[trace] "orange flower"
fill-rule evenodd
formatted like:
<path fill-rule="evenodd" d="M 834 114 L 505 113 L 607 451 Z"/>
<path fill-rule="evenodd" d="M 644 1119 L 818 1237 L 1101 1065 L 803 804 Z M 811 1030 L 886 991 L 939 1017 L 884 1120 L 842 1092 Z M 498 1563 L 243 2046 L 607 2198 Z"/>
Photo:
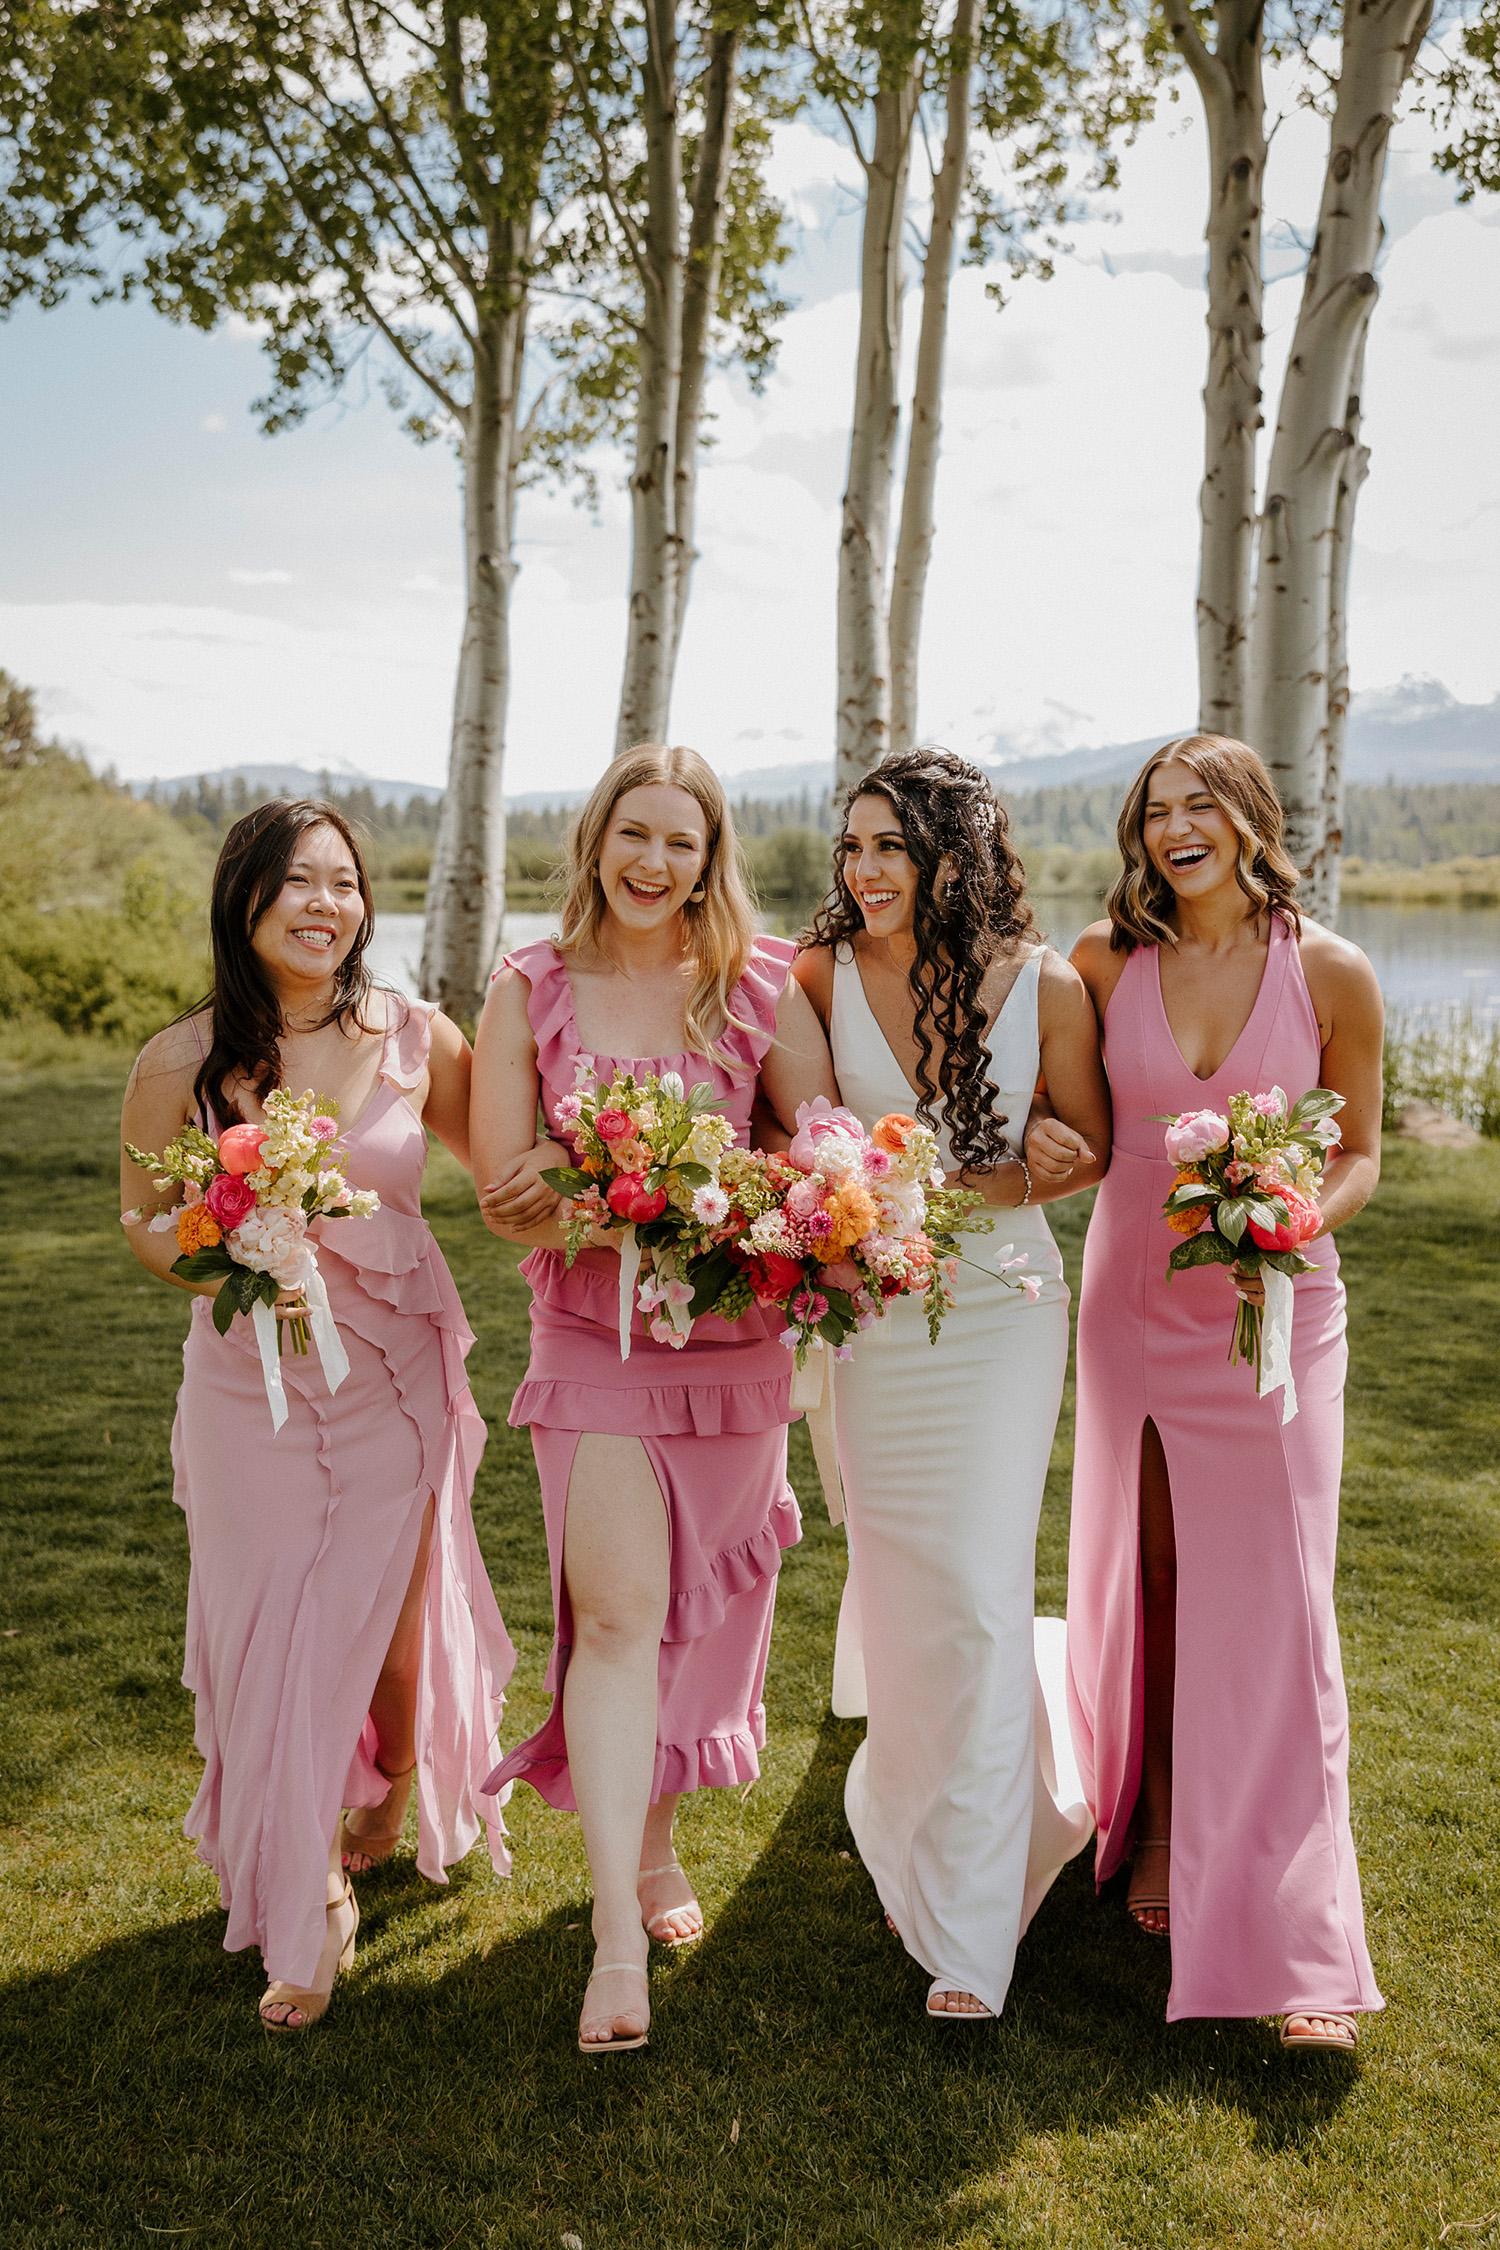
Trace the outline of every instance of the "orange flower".
<path fill-rule="evenodd" d="M 1178 1212 L 1167 1215 L 1167 1223 L 1173 1230 L 1186 1237 L 1196 1234 L 1209 1218 L 1209 1205 L 1203 1201 Z M 1174 1189 L 1185 1185 L 1202 1183 L 1202 1172 L 1194 1166 L 1186 1165 L 1179 1169 L 1173 1184 Z"/>
<path fill-rule="evenodd" d="M 875 1227 L 878 1221 L 878 1213 L 872 1196 L 861 1181 L 845 1181 L 830 1191 L 824 1204 L 833 1221 L 832 1231 L 817 1247 L 816 1256 L 821 1264 L 837 1263 L 856 1242 Z"/>
<path fill-rule="evenodd" d="M 902 1113 L 890 1113 L 879 1120 L 871 1129 L 871 1138 L 876 1146 L 895 1156 L 902 1153 L 911 1134 L 917 1130 L 917 1120 Z"/>
<path fill-rule="evenodd" d="M 176 1224 L 176 1236 L 180 1251 L 185 1256 L 193 1256 L 199 1249 L 218 1246 L 222 1239 L 222 1229 L 204 1204 L 200 1203 L 184 1209 L 179 1213 Z"/>

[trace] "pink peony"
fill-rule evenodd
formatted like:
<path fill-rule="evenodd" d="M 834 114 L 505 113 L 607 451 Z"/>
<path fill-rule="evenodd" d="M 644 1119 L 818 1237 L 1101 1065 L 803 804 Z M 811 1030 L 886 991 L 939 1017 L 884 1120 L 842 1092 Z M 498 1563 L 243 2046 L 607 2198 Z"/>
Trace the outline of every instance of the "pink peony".
<path fill-rule="evenodd" d="M 643 1173 L 627 1173 L 616 1178 L 608 1187 L 606 1200 L 615 1214 L 634 1224 L 645 1224 L 657 1218 L 666 1207 L 667 1197 L 664 1190 L 647 1190 Z"/>
<path fill-rule="evenodd" d="M 594 1121 L 596 1130 L 606 1142 L 622 1141 L 632 1138 L 636 1130 L 633 1121 L 623 1110 L 617 1107 L 610 1107 L 599 1111 Z"/>
<path fill-rule="evenodd" d="M 852 1259 L 846 1258 L 827 1264 L 822 1268 L 822 1279 L 824 1284 L 853 1294 L 862 1288 L 862 1277 L 858 1268 Z"/>
<path fill-rule="evenodd" d="M 237 1227 L 255 1207 L 257 1197 L 244 1179 L 233 1172 L 219 1173 L 210 1181 L 204 1199 L 209 1211 L 224 1230 L 230 1231 Z"/>
<path fill-rule="evenodd" d="M 799 1105 L 796 1114 L 797 1132 L 786 1154 L 791 1163 L 801 1172 L 808 1173 L 820 1168 L 819 1157 L 820 1146 L 831 1156 L 839 1144 L 853 1142 L 857 1149 L 866 1139 L 860 1121 L 847 1109 L 834 1107 L 825 1096 L 818 1096 L 812 1103 Z M 841 1160 L 844 1151 L 837 1149 Z"/>
<path fill-rule="evenodd" d="M 1314 1201 L 1297 1190 L 1283 1185 L 1275 1191 L 1289 1212 L 1288 1223 L 1267 1228 L 1252 1219 L 1247 1230 L 1261 1249 L 1283 1251 L 1295 1249 L 1318 1234 L 1322 1225 L 1321 1211 Z"/>
<path fill-rule="evenodd" d="M 1184 1112 L 1168 1126 L 1164 1137 L 1167 1157 L 1177 1166 L 1196 1163 L 1209 1153 L 1228 1146 L 1230 1137 L 1228 1122 L 1224 1117 L 1210 1110 Z"/>
<path fill-rule="evenodd" d="M 792 1217 L 800 1221 L 807 1221 L 823 1209 L 824 1188 L 813 1178 L 803 1178 L 795 1183 L 787 1193 L 785 1207 Z"/>
<path fill-rule="evenodd" d="M 268 1136 L 263 1129 L 249 1124 L 240 1124 L 229 1128 L 221 1135 L 218 1144 L 219 1161 L 227 1172 L 234 1175 L 244 1175 L 258 1168 L 261 1150 Z"/>

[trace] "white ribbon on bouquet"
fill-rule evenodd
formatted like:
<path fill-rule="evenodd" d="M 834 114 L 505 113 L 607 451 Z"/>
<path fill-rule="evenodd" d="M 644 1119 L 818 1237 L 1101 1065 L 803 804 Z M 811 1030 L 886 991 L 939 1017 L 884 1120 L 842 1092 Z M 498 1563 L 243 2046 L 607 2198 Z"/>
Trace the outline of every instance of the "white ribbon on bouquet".
<path fill-rule="evenodd" d="M 1257 1390 L 1262 1398 L 1279 1388 L 1283 1391 L 1281 1418 L 1283 1427 L 1296 1416 L 1299 1409 L 1291 1362 L 1291 1345 L 1294 1305 L 1293 1278 L 1273 1267 L 1267 1266 L 1262 1269 L 1265 1298 L 1261 1342 L 1261 1364 Z"/>
<path fill-rule="evenodd" d="M 625 1227 L 620 1243 L 619 1328 L 621 1362 L 628 1360 L 631 1347 L 631 1332 L 636 1290 L 642 1258 L 642 1250 L 635 1225 Z"/>
<path fill-rule="evenodd" d="M 827 1370 L 826 1348 L 821 1338 L 813 1338 L 811 1352 L 801 1368 L 794 1368 L 790 1398 L 791 1408 L 803 1411 L 831 1523 L 839 1524 L 845 1521 L 844 1497 L 838 1455 L 832 1379 Z"/>
<path fill-rule="evenodd" d="M 349 1371 L 349 1361 L 336 1327 L 323 1278 L 315 1266 L 302 1289 L 308 1307 L 306 1317 L 330 1393 L 336 1392 Z M 281 1372 L 279 1325 L 274 1309 L 259 1298 L 253 1306 L 251 1316 L 259 1351 L 266 1394 L 271 1411 L 274 1433 L 278 1433 L 289 1415 Z"/>

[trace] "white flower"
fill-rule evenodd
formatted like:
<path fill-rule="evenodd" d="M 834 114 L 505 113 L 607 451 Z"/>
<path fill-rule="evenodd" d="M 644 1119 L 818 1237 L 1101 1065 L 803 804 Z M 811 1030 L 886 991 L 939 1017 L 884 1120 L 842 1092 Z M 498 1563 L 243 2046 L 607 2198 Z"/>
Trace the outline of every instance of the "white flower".
<path fill-rule="evenodd" d="M 730 1207 L 729 1198 L 721 1187 L 711 1185 L 698 1188 L 692 1199 L 692 1213 L 704 1225 L 718 1225 L 727 1218 Z"/>
<path fill-rule="evenodd" d="M 283 1289 L 294 1290 L 303 1287 L 317 1267 L 312 1249 L 306 1238 L 306 1223 L 301 1212 L 274 1206 L 258 1207 L 229 1235 L 228 1244 L 233 1256 L 251 1269 L 270 1273 Z"/>
<path fill-rule="evenodd" d="M 885 1231 L 901 1236 L 914 1235 L 921 1231 L 926 1215 L 925 1193 L 920 1185 L 889 1178 L 871 1184 L 871 1191 Z"/>

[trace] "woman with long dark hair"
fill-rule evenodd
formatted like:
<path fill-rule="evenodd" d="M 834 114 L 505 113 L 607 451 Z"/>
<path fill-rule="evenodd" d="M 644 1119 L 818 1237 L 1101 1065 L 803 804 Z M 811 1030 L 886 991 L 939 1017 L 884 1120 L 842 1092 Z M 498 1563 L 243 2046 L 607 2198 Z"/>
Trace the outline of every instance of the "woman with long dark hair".
<path fill-rule="evenodd" d="M 719 1111 L 745 1140 L 757 1087 L 788 1131 L 800 1103 L 835 1091 L 825 1043 L 803 995 L 789 980 L 792 945 L 755 935 L 724 789 L 706 761 L 689 749 L 643 745 L 616 759 L 585 804 L 574 832 L 560 937 L 518 949 L 495 979 L 476 1038 L 472 1133 L 482 1209 L 494 1233 L 533 1249 L 523 1269 L 532 1292 L 530 1361 L 509 1418 L 532 1432 L 551 1559 L 555 1617 L 550 1719 L 507 1757 L 490 1786 L 523 1779 L 555 1806 L 579 1811 L 593 1883 L 596 1956 L 578 2025 L 586 2055 L 642 2046 L 649 2032 L 648 1939 L 675 1946 L 702 1935 L 703 1915 L 673 1846 L 673 1819 L 682 1794 L 755 1780 L 766 1724 L 762 1695 L 781 1549 L 800 1539 L 799 1511 L 785 1471 L 791 1364 L 778 1339 L 781 1319 L 754 1306 L 740 1319 L 700 1318 L 681 1350 L 655 1340 L 636 1310 L 628 1359 L 620 1360 L 620 1236 L 604 1232 L 567 1267 L 555 1196 L 537 1174 L 568 1151 L 535 1144 L 538 1101 L 559 1134 L 576 1086 L 630 1067 L 714 1087 Z"/>
<path fill-rule="evenodd" d="M 1075 1737 L 1097 1832 L 1100 1882 L 1131 1858 L 1130 1909 L 1143 1929 L 1169 1938 L 1173 1962 L 1167 2017 L 1282 2015 L 1285 2045 L 1353 2050 L 1359 2013 L 1382 2005 L 1367 1951 L 1348 1799 L 1348 1719 L 1333 1602 L 1346 1352 L 1344 1295 L 1331 1235 L 1365 1205 L 1379 1178 L 1383 1004 L 1373 970 L 1358 949 L 1299 914 L 1277 798 L 1260 758 L 1238 741 L 1197 734 L 1167 743 L 1135 778 L 1118 819 L 1123 871 L 1108 900 L 1108 918 L 1084 932 L 1072 955 L 1098 1011 L 1113 1102 L 1115 1152 L 1087 1233 L 1078 1328 L 1078 1404 L 1069 1579 L 1068 1650 Z M 1261 1301 L 1263 1282 L 1211 1264 L 1167 1277 L 1174 1237 L 1161 1214 L 1177 1170 L 1164 1149 L 1162 1116 L 1202 1110 L 1226 1118 L 1232 1095 L 1282 1089 L 1290 1103 L 1319 1085 L 1341 1094 L 1340 1139 L 1322 1173 L 1320 1235 L 1301 1246 L 1317 1269 L 1295 1279 L 1291 1359 L 1297 1412 L 1279 1388 L 1260 1397 L 1253 1367 L 1226 1362 L 1236 1295 Z M 1065 1127 L 1037 1145 L 1037 1169 L 1054 1176 L 1070 1155 Z"/>
<path fill-rule="evenodd" d="M 259 2014 L 268 2031 L 299 2031 L 324 2014 L 336 1972 L 352 1961 L 358 1914 L 349 1880 L 391 1853 L 415 1783 L 419 1869 L 438 1883 L 486 1825 L 495 1866 L 508 1867 L 498 1809 L 476 1791 L 495 1759 L 498 1715 L 513 1656 L 475 1540 L 469 1502 L 486 1431 L 463 1372 L 472 1337 L 450 1274 L 419 1208 L 428 1126 L 467 1167 L 470 1052 L 461 1032 L 435 1009 L 373 985 L 362 956 L 374 925 L 369 888 L 354 832 L 332 806 L 305 801 L 265 803 L 233 825 L 218 857 L 211 904 L 214 988 L 202 1006 L 158 1034 L 137 1058 L 125 1099 L 121 1142 L 159 1153 L 189 1121 L 212 1133 L 263 1121 L 262 1103 L 278 1086 L 336 1100 L 350 1185 L 379 1193 L 376 1216 L 312 1224 L 317 1257 L 350 1371 L 331 1394 L 316 1355 L 281 1360 L 288 1420 L 274 1430 L 250 1321 L 237 1317 L 220 1336 L 210 1314 L 218 1284 L 189 1285 L 171 1272 L 177 1237 L 146 1222 L 170 1203 L 122 1149 L 122 1212 L 135 1256 L 161 1280 L 194 1293 L 174 1435 L 175 1497 L 186 1513 L 191 1557 L 185 1684 L 194 1692 L 204 1776 L 184 1826 L 220 1880 L 230 1950 L 259 1945 L 269 1980 Z M 284 1292 L 277 1316 L 295 1315 L 301 1300 Z"/>
<path fill-rule="evenodd" d="M 931 1977 L 927 2013 L 946 2023 L 998 2015 L 1008 1991 L 1018 1939 L 1059 1867 L 1085 1844 L 1090 1826 L 1054 1752 L 1036 1665 L 1043 1658 L 1061 1696 L 1061 1621 L 1033 1625 L 1036 1529 L 1068 1355 L 1068 1291 L 1040 1202 L 1091 1184 L 1108 1161 L 1110 1119 L 1092 1014 L 1079 977 L 1037 936 L 1003 807 L 980 770 L 937 748 L 887 756 L 845 799 L 833 888 L 794 970 L 828 1031 L 842 1099 L 868 1127 L 887 1112 L 912 1112 L 935 1130 L 948 1179 L 980 1191 L 1010 1249 L 973 1237 L 936 1347 L 915 1300 L 894 1301 L 835 1371 L 834 1400 L 851 1558 L 835 1670 L 835 1711 L 869 1718 L 845 1785 L 846 1814 L 894 1931 Z M 1071 1170 L 1045 1188 L 1029 1167 L 1022 1140 L 1041 1075 L 1056 1119 L 1072 1136 Z M 994 1268 L 1019 1256 L 1024 1289 Z"/>

